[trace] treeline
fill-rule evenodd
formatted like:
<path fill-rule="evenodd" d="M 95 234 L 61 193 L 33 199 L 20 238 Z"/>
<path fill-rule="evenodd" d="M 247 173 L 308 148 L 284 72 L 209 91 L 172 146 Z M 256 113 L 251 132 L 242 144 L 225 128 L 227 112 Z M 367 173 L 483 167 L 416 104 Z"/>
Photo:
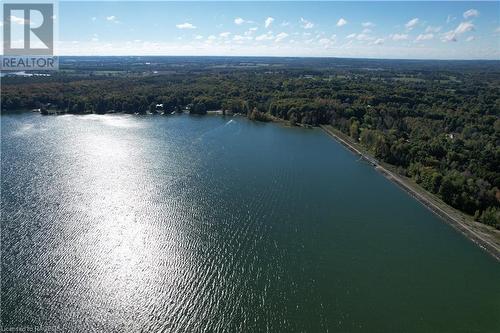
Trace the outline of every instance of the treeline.
<path fill-rule="evenodd" d="M 425 189 L 440 196 L 445 202 L 473 216 L 477 220 L 500 229 L 500 88 L 500 69 L 495 65 L 486 73 L 468 70 L 452 72 L 429 71 L 397 73 L 389 72 L 365 72 L 347 73 L 308 71 L 271 71 L 239 70 L 220 72 L 207 71 L 136 78 L 57 78 L 15 81 L 4 80 L 2 88 L 2 110 L 53 108 L 76 114 L 117 112 L 132 113 L 161 112 L 167 113 L 186 111 L 202 115 L 210 110 L 221 110 L 245 114 L 253 120 L 268 121 L 274 117 L 296 124 L 313 125 L 330 124 L 361 143 L 378 158 L 395 166 L 401 174 L 411 177 Z"/>

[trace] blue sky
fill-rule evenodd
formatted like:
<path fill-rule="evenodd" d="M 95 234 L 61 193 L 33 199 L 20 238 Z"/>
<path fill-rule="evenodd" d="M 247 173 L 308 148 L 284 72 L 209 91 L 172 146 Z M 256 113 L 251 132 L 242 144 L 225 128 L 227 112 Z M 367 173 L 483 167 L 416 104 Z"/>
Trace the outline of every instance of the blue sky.
<path fill-rule="evenodd" d="M 58 15 L 59 33 L 58 54 L 65 55 L 194 55 L 313 56 L 388 58 L 475 59 L 500 59 L 500 2 L 409 2 L 403 1 L 381 2 L 316 2 L 306 1 L 284 2 L 138 2 L 68 2 L 60 1 Z"/>

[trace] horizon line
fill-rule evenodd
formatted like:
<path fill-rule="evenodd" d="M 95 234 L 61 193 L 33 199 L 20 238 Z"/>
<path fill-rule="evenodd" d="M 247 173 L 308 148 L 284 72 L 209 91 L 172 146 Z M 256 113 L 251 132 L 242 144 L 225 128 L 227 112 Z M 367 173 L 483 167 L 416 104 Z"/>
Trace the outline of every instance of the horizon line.
<path fill-rule="evenodd" d="M 496 58 L 470 58 L 466 59 L 458 58 L 389 58 L 367 57 L 353 57 L 331 56 L 316 56 L 312 55 L 304 56 L 293 55 L 289 56 L 279 55 L 168 55 L 166 54 L 162 55 L 154 54 L 150 55 L 144 54 L 135 54 L 113 55 L 100 54 L 98 55 L 54 55 L 54 57 L 189 57 L 193 58 L 198 57 L 208 57 L 216 58 L 214 57 L 225 58 L 237 58 L 241 57 L 248 58 L 287 58 L 310 59 L 347 59 L 370 60 L 401 60 L 424 61 L 493 61 L 500 62 L 500 59 Z M 2 58 L 5 55 L 1 54 Z"/>

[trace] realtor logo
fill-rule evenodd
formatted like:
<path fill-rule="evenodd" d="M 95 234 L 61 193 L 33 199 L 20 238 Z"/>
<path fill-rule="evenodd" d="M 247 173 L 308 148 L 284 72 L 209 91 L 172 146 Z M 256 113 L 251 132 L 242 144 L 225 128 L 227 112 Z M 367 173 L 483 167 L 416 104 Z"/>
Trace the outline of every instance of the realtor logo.
<path fill-rule="evenodd" d="M 53 47 L 54 25 L 53 20 L 54 12 L 52 3 L 37 4 L 4 4 L 3 13 L 3 21 L 5 22 L 4 31 L 4 55 L 53 55 Z M 23 47 L 14 47 L 12 36 L 12 28 L 14 24 L 23 26 Z M 32 19 L 35 15 L 43 20 L 39 22 Z M 44 47 L 35 41 L 33 37 L 37 37 Z"/>
<path fill-rule="evenodd" d="M 43 3 L 3 3 L 3 47 L 2 70 L 50 70 L 57 69 L 57 59 L 54 55 L 54 21 L 55 17 L 54 10 L 54 3 L 46 1 Z"/>

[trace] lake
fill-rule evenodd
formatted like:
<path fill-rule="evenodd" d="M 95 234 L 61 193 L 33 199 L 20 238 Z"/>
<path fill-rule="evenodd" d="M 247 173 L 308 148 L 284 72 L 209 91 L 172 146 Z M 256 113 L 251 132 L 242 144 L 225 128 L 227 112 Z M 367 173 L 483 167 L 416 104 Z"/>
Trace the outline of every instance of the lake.
<path fill-rule="evenodd" d="M 467 332 L 500 332 L 500 264 L 334 140 L 318 129 L 289 128 L 276 124 L 252 122 L 240 117 L 203 116 L 137 116 L 127 115 L 43 116 L 29 112 L 1 115 L 1 214 L 1 317 L 4 328 L 31 327 L 68 332 Z"/>

